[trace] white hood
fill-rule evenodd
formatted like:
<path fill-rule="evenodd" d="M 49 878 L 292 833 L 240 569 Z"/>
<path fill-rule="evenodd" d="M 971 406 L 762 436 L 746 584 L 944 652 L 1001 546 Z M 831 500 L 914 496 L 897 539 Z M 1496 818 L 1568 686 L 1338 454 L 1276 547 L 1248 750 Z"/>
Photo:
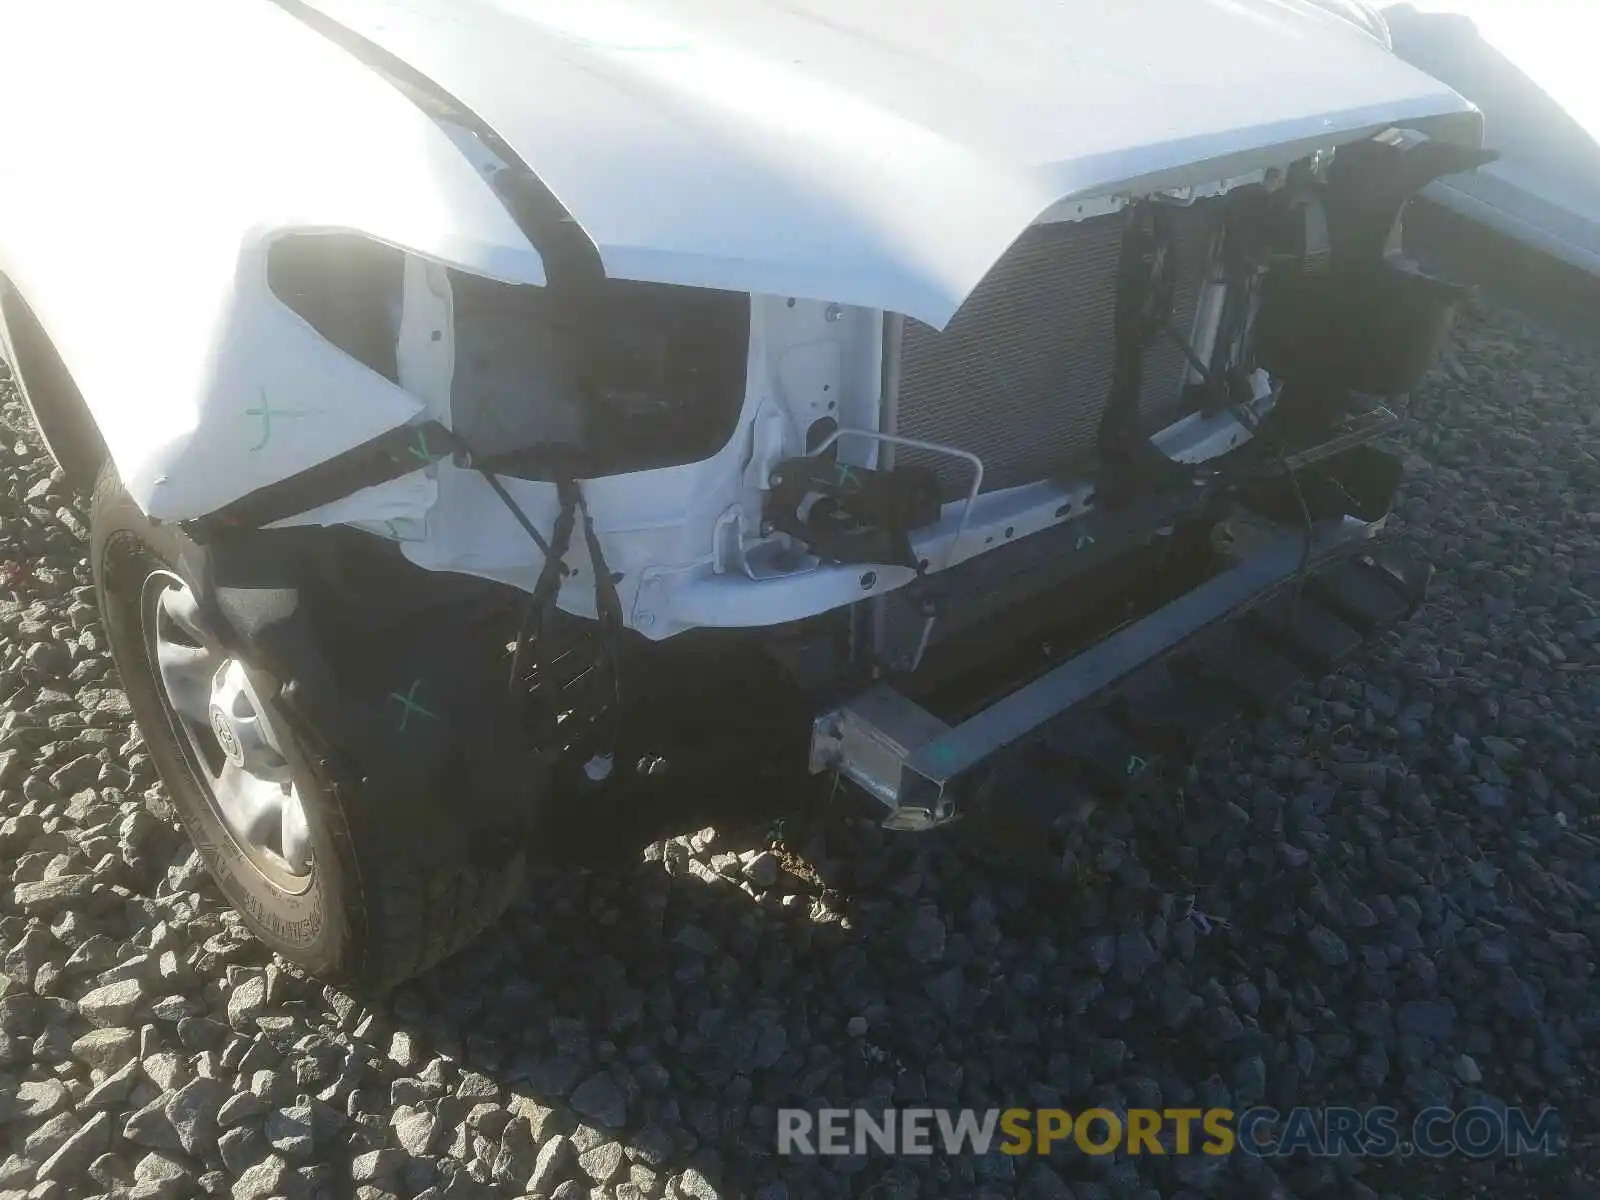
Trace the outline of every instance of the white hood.
<path fill-rule="evenodd" d="M 824 299 L 900 311 L 941 327 L 1016 236 L 1055 201 L 1220 180 L 1401 122 L 1473 111 L 1456 93 L 1387 53 L 1372 37 L 1307 0 L 308 0 L 311 5 L 411 65 L 472 109 L 537 173 L 593 240 L 608 276 Z"/>

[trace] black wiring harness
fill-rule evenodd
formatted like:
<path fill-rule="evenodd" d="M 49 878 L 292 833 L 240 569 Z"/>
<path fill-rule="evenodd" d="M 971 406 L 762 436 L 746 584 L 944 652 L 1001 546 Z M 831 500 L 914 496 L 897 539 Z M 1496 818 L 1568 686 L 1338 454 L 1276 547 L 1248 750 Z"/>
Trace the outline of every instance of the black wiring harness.
<path fill-rule="evenodd" d="M 556 465 L 554 472 L 560 506 L 548 540 L 544 539 L 492 470 L 476 467 L 545 556 L 540 573 L 525 608 L 513 648 L 508 688 L 515 699 L 523 697 L 529 648 L 536 679 L 541 685 L 553 680 L 553 663 L 549 655 L 550 629 L 562 580 L 573 572 L 564 561 L 576 529 L 581 528 L 593 575 L 598 637 L 597 663 L 608 701 L 603 707 L 606 721 L 598 733 L 597 754 L 608 757 L 620 738 L 622 714 L 620 647 L 624 616 L 615 578 L 607 564 L 587 504 L 575 475 L 565 465 Z M 545 734 L 553 734 L 558 713 L 547 709 Z"/>

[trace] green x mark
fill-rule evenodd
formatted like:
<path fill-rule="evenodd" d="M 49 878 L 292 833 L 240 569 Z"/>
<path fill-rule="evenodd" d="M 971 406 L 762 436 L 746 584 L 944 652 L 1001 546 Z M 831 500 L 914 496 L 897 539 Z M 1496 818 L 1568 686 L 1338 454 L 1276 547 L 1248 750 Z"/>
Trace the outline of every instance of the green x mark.
<path fill-rule="evenodd" d="M 244 415 L 259 418 L 261 422 L 261 437 L 259 442 L 249 450 L 252 454 L 267 446 L 273 435 L 272 421 L 274 417 L 304 417 L 310 414 L 305 410 L 272 407 L 263 389 L 261 396 L 261 405 L 257 407 L 245 410 Z"/>
<path fill-rule="evenodd" d="M 400 733 L 406 731 L 411 713 L 417 713 L 437 721 L 441 719 L 438 715 L 415 701 L 415 695 L 421 683 L 420 679 L 414 681 L 405 695 L 395 692 L 390 693 L 388 698 L 399 701 L 402 706 L 399 728 Z"/>
<path fill-rule="evenodd" d="M 858 478 L 854 474 L 850 465 L 843 463 L 836 463 L 836 481 L 838 486 L 856 489 L 860 486 Z"/>
<path fill-rule="evenodd" d="M 428 465 L 432 465 L 447 456 L 443 453 L 433 453 L 428 444 L 426 430 L 418 428 L 416 439 L 416 444 L 410 447 L 410 454 Z"/>

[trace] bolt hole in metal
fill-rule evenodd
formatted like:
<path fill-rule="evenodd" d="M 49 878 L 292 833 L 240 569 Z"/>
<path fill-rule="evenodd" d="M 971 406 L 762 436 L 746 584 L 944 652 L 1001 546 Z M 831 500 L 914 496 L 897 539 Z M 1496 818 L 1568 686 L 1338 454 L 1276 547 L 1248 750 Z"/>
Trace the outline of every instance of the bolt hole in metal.
<path fill-rule="evenodd" d="M 258 696 L 241 660 L 228 655 L 206 629 L 193 591 L 176 575 L 162 570 L 147 578 L 139 606 L 146 643 L 180 747 L 213 812 L 257 870 L 278 888 L 293 893 L 303 892 L 311 882 L 313 863 L 308 826 L 299 789 L 283 749 L 286 737 Z"/>

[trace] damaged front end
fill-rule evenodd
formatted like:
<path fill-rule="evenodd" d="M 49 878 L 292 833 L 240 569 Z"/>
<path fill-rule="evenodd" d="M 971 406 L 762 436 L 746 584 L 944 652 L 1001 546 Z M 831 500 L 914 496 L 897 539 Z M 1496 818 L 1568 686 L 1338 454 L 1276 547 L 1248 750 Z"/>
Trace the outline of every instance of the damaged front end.
<path fill-rule="evenodd" d="M 343 233 L 288 235 L 272 247 L 272 290 L 320 335 L 425 405 L 414 421 L 187 523 L 197 542 L 227 547 L 297 526 L 347 525 L 394 544 L 362 586 L 404 588 L 415 569 L 487 580 L 504 655 L 479 658 L 478 684 L 509 680 L 510 707 L 538 746 L 606 778 L 618 761 L 652 774 L 676 752 L 639 724 L 662 709 L 650 648 L 693 630 L 737 630 L 812 706 L 811 768 L 845 774 L 885 804 L 888 825 L 922 829 L 995 804 L 995 778 L 1046 743 L 1073 786 L 1123 789 L 1165 751 L 1205 733 L 1193 701 L 1212 717 L 1256 709 L 1306 671 L 1324 670 L 1419 602 L 1425 570 L 1370 548 L 1398 485 L 1397 459 L 1374 444 L 1395 424 L 1383 402 L 1408 390 L 1431 361 L 1461 293 L 1399 255 L 1399 213 L 1421 185 L 1488 157 L 1456 144 L 1393 131 L 1239 181 L 1056 209 L 1022 235 L 942 332 L 893 312 L 816 301 L 607 279 L 581 256 L 547 256 L 548 287 L 491 281 Z"/>
<path fill-rule="evenodd" d="M 1212 328 L 1180 329 L 1173 318 L 1181 290 L 1171 214 L 1158 197 L 1125 213 L 1116 271 L 1109 396 L 1095 423 L 1095 453 L 1078 506 L 1063 504 L 1063 524 L 947 570 L 929 573 L 864 607 L 854 628 L 872 679 L 816 720 L 810 765 L 848 776 L 885 806 L 888 827 L 924 830 L 967 815 L 1029 836 L 1146 782 L 1164 756 L 1191 752 L 1241 716 L 1262 715 L 1300 679 L 1327 672 L 1422 602 L 1430 570 L 1415 554 L 1377 541 L 1401 480 L 1399 456 L 1381 443 L 1396 421 L 1384 403 L 1414 387 L 1439 350 L 1464 289 L 1426 274 L 1399 252 L 1401 209 L 1431 179 L 1487 162 L 1493 155 L 1395 132 L 1296 167 L 1276 188 L 1243 188 L 1218 203 L 1211 262 L 1223 289 Z M 1176 346 L 1187 368 L 1179 420 L 1151 434 L 1146 373 L 1160 345 Z M 1219 420 L 1235 424 L 1218 452 L 1194 454 L 1194 433 Z"/>

